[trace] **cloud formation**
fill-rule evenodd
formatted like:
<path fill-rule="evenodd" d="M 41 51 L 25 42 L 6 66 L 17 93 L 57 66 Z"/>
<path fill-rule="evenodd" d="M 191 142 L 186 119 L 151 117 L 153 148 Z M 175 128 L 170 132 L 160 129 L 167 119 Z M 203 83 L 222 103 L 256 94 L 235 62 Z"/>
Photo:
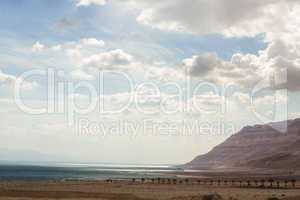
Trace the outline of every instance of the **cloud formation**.
<path fill-rule="evenodd" d="M 73 51 L 81 49 L 87 47 L 94 47 L 101 48 L 105 46 L 105 42 L 103 40 L 99 40 L 95 38 L 83 38 L 78 41 L 66 42 L 62 44 L 59 44 L 52 46 L 44 44 L 38 41 L 32 45 L 32 48 L 31 48 L 34 53 L 37 53 L 42 52 L 47 50 L 58 51 L 62 50 L 69 51 L 69 50 Z"/>
<path fill-rule="evenodd" d="M 184 59 L 180 65 L 178 70 L 171 68 L 164 68 L 155 66 L 151 67 L 147 67 L 145 78 L 154 78 L 160 80 L 166 80 L 166 77 L 179 78 L 185 75 L 213 82 L 219 84 L 235 84 L 245 88 L 251 87 L 263 79 L 267 78 L 274 79 L 279 75 L 279 83 L 272 83 L 271 87 L 274 89 L 288 89 L 292 91 L 296 91 L 300 90 L 299 82 L 300 72 L 300 55 L 299 51 L 300 47 L 300 32 L 298 27 L 300 26 L 300 3 L 296 0 L 268 0 L 264 1 L 256 0 L 247 0 L 243 1 L 235 0 L 207 0 L 195 1 L 173 0 L 160 1 L 156 0 L 151 1 L 139 0 L 115 0 L 115 2 L 124 2 L 131 6 L 140 10 L 140 14 L 137 17 L 137 21 L 143 24 L 156 28 L 167 30 L 188 32 L 199 35 L 210 34 L 221 34 L 225 36 L 236 37 L 254 36 L 265 33 L 265 41 L 269 44 L 266 49 L 255 54 L 247 54 L 235 53 L 230 60 L 224 60 L 220 58 L 214 53 L 206 53 L 197 55 Z M 94 68 L 100 70 L 107 69 L 111 70 L 116 69 L 128 69 L 135 61 L 133 56 L 121 49 L 112 50 L 88 55 L 82 55 L 82 46 L 104 47 L 105 43 L 94 38 L 83 38 L 78 43 L 53 46 L 51 50 L 59 50 L 66 47 L 68 55 L 75 60 L 81 68 Z M 77 2 L 77 6 L 86 6 L 94 4 L 103 5 L 108 2 L 101 0 L 81 0 Z M 48 48 L 48 47 L 38 42 L 31 48 L 36 52 L 41 52 Z M 82 73 L 78 73 L 83 71 L 78 70 L 73 73 L 74 77 L 87 79 L 91 78 Z"/>
<path fill-rule="evenodd" d="M 94 46 L 98 47 L 102 47 L 105 46 L 105 42 L 101 40 L 98 40 L 94 38 L 84 38 L 80 40 L 81 44 L 86 45 Z"/>
<path fill-rule="evenodd" d="M 76 6 L 78 7 L 85 6 L 83 7 L 89 6 L 94 4 L 95 5 L 104 5 L 106 4 L 106 0 L 75 0 L 77 1 Z"/>
<path fill-rule="evenodd" d="M 43 43 L 42 45 L 38 40 L 34 45 L 33 43 L 32 50 L 34 52 L 41 52 L 46 49 L 46 47 Z"/>
<path fill-rule="evenodd" d="M 220 60 L 217 56 L 217 55 L 211 53 L 207 53 L 205 54 L 200 55 L 196 56 L 191 57 L 193 58 L 184 59 L 182 63 L 183 67 L 185 70 L 187 74 L 194 76 L 203 75 L 208 73 L 213 70 L 221 64 Z"/>
<path fill-rule="evenodd" d="M 282 22 L 284 22 L 295 4 L 300 3 L 296 0 L 268 0 L 264 1 L 256 0 L 246 0 L 242 1 L 236 0 L 207 0 L 195 1 L 175 0 L 157 1 L 159 0 L 149 1 L 142 0 L 137 1 L 133 0 L 126 1 L 133 4 L 141 9 L 141 13 L 137 18 L 137 22 L 157 28 L 167 30 L 183 31 L 198 34 L 222 33 L 229 36 L 253 36 L 260 33 L 272 31 L 275 32 L 275 29 L 281 28 L 286 25 Z"/>
<path fill-rule="evenodd" d="M 81 64 L 83 68 L 84 67 L 93 67 L 99 69 L 110 69 L 126 67 L 128 65 L 132 62 L 133 62 L 133 56 L 127 53 L 120 49 L 116 49 L 118 50 L 114 50 L 97 54 L 92 55 L 83 59 Z"/>
<path fill-rule="evenodd" d="M 280 40 L 278 40 L 270 43 L 267 49 L 260 51 L 258 55 L 248 54 L 242 54 L 238 53 L 233 55 L 230 61 L 227 61 L 220 58 L 213 54 L 206 53 L 206 54 L 194 56 L 191 58 L 183 60 L 181 66 L 182 70 L 188 75 L 201 79 L 214 82 L 218 84 L 235 84 L 239 86 L 247 88 L 252 87 L 259 82 L 263 80 L 270 79 L 270 83 L 269 87 L 275 89 L 287 89 L 291 91 L 296 91 L 300 90 L 300 54 L 297 46 L 293 45 L 288 45 Z"/>
<path fill-rule="evenodd" d="M 296 0 L 246 0 L 242 1 L 236 0 L 206 0 L 196 1 L 174 0 L 159 1 L 155 0 L 150 2 L 143 0 L 139 1 L 135 0 L 125 0 L 130 6 L 140 9 L 140 13 L 137 17 L 137 21 L 145 25 L 164 30 L 186 32 L 198 35 L 219 34 L 229 37 L 253 37 L 261 34 L 265 34 L 265 40 L 268 44 L 267 48 L 257 54 L 243 54 L 237 53 L 232 56 L 231 60 L 227 61 L 220 58 L 215 53 L 208 53 L 197 55 L 184 59 L 180 67 L 183 72 L 188 75 L 221 84 L 228 83 L 238 84 L 242 87 L 251 87 L 256 83 L 266 78 L 273 76 L 280 79 L 279 83 L 275 83 L 272 87 L 275 89 L 283 89 L 287 88 L 291 91 L 296 91 L 300 90 L 300 30 L 300 2 Z"/>
<path fill-rule="evenodd" d="M 103 40 L 99 40 L 95 38 L 83 38 L 78 41 L 72 41 L 54 45 L 47 45 L 40 42 L 36 42 L 31 48 L 33 53 L 39 54 L 41 53 L 55 58 L 62 55 L 66 55 L 66 62 L 69 66 L 70 72 L 70 77 L 76 80 L 93 80 L 97 71 L 105 70 L 118 71 L 133 71 L 146 65 L 138 61 L 134 56 L 127 52 L 122 49 L 112 49 L 106 48 L 106 44 Z M 67 67 L 63 68 L 66 69 Z"/>

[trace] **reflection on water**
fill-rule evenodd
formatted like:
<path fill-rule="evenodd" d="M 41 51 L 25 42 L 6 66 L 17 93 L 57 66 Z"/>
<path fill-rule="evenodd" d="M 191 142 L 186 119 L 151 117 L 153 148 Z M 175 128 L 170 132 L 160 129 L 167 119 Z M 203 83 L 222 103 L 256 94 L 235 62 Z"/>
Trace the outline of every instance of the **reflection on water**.
<path fill-rule="evenodd" d="M 45 165 L 41 164 L 37 165 L 0 165 L 0 180 L 24 180 L 28 181 L 43 180 L 95 180 L 116 179 L 123 180 L 135 178 L 149 178 L 160 177 L 171 178 L 175 175 L 169 175 L 178 172 L 182 172 L 182 169 L 173 166 L 151 165 L 123 165 L 101 164 L 72 164 L 58 163 L 57 164 Z"/>

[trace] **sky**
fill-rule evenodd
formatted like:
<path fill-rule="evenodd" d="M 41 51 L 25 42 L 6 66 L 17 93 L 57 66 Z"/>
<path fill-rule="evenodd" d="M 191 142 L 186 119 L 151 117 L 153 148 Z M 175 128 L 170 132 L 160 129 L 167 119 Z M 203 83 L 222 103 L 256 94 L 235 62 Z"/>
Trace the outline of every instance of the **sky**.
<path fill-rule="evenodd" d="M 206 153 L 245 126 L 298 118 L 300 114 L 299 99 L 300 81 L 300 3 L 296 0 L 168 0 L 162 1 L 128 0 L 1 0 L 0 5 L 0 148 L 1 160 L 42 162 L 49 161 L 139 164 L 179 164 L 188 162 L 198 155 Z"/>

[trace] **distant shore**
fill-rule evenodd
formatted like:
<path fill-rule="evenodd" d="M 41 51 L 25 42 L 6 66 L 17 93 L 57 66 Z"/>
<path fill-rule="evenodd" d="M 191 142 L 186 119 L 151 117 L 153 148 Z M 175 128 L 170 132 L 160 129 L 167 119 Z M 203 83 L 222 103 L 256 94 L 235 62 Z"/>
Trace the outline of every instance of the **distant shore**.
<path fill-rule="evenodd" d="M 300 200 L 300 173 L 296 171 L 281 171 L 257 169 L 255 170 L 239 170 L 235 169 L 225 170 L 179 170 L 175 168 L 149 167 L 109 167 L 105 166 L 87 167 L 60 167 L 18 166 L 2 166 L 0 172 L 0 200 L 34 200 L 38 199 L 51 200 L 57 199 L 64 200 L 148 200 L 202 200 L 205 195 L 215 195 L 222 200 L 250 200 L 254 199 L 259 200 L 266 200 L 271 197 L 275 197 L 280 200 Z"/>
<path fill-rule="evenodd" d="M 206 179 L 217 179 L 215 178 L 224 179 L 234 179 L 250 180 L 262 178 L 271 178 L 281 180 L 293 179 L 300 180 L 300 171 L 298 170 L 289 170 L 291 171 L 286 170 L 282 170 L 260 169 L 228 169 L 224 170 L 220 169 L 221 170 L 185 170 L 181 172 L 176 172 L 174 173 L 170 172 L 167 174 L 171 174 L 176 176 L 184 178 L 185 177 L 195 178 Z"/>

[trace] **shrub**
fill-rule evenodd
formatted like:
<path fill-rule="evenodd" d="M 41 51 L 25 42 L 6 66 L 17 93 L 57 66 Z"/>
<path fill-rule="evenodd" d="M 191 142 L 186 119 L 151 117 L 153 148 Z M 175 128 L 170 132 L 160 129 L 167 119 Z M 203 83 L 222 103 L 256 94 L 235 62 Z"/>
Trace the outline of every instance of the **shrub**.
<path fill-rule="evenodd" d="M 214 193 L 216 194 L 212 194 L 204 195 L 202 198 L 202 200 L 223 200 L 222 196 L 218 195 L 220 194 Z"/>

